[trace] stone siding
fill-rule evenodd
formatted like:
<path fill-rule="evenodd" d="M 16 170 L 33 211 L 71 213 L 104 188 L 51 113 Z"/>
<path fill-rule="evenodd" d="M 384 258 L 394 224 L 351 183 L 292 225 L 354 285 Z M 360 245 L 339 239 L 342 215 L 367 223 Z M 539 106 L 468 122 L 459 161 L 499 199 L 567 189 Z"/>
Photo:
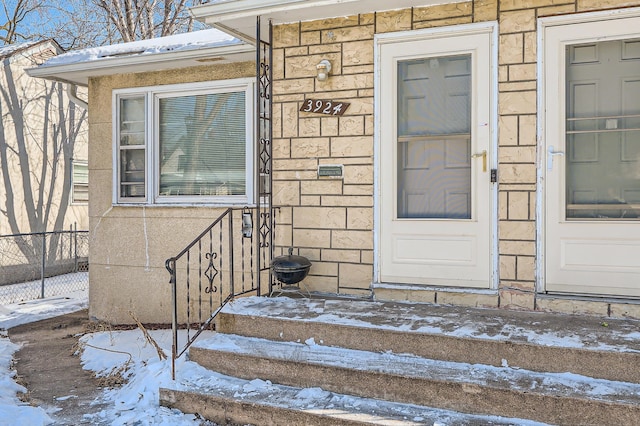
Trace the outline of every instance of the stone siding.
<path fill-rule="evenodd" d="M 291 245 L 314 262 L 306 286 L 311 290 L 367 296 L 373 278 L 374 208 L 374 34 L 497 20 L 499 24 L 498 51 L 498 175 L 499 289 L 495 297 L 477 295 L 475 302 L 465 301 L 468 296 L 442 294 L 439 299 L 463 304 L 492 305 L 516 309 L 536 309 L 536 304 L 537 78 L 537 21 L 538 17 L 640 5 L 639 1 L 547 0 L 477 0 L 452 4 L 364 14 L 356 16 L 280 25 L 274 28 L 274 203 L 286 210 L 289 221 L 279 224 L 278 250 L 282 252 Z M 336 100 L 350 102 L 351 106 L 343 116 L 323 116 L 298 111 L 305 98 Z M 320 164 L 344 164 L 344 179 L 318 178 L 317 169 Z M 329 59 L 333 66 L 330 78 L 323 83 L 315 79 L 315 66 L 321 59 Z M 543 301 L 539 308 L 563 310 L 563 304 Z M 599 311 L 603 308 L 576 307 L 576 301 L 569 310 L 581 312 Z M 389 289 L 380 289 L 379 294 L 387 294 Z"/>

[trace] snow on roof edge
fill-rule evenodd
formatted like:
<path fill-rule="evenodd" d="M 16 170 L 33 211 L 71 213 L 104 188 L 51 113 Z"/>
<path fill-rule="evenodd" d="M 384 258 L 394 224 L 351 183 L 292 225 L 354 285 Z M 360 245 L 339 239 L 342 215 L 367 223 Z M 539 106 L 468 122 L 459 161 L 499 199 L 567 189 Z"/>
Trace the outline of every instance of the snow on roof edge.
<path fill-rule="evenodd" d="M 150 39 L 104 46 L 81 49 L 62 54 L 50 59 L 39 67 L 58 66 L 85 63 L 117 57 L 121 58 L 126 56 L 137 57 L 141 55 L 150 55 L 175 51 L 184 51 L 205 48 L 230 46 L 244 44 L 241 40 L 217 29 L 203 30 Z"/>

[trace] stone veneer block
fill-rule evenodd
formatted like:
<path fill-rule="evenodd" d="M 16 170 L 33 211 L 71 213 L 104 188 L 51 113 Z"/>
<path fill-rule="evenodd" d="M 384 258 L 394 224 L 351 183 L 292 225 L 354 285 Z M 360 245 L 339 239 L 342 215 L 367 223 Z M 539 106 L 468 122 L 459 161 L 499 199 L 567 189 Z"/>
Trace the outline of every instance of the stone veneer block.
<path fill-rule="evenodd" d="M 321 200 L 323 206 L 335 206 L 358 207 L 373 207 L 373 196 L 328 196 L 322 196 L 322 202 Z"/>
<path fill-rule="evenodd" d="M 375 16 L 376 32 L 380 34 L 381 33 L 409 30 L 411 29 L 412 23 L 411 9 L 405 9 L 401 10 L 377 12 Z"/>
<path fill-rule="evenodd" d="M 373 270 L 373 265 L 357 264 L 341 263 L 339 266 L 339 283 L 340 287 L 344 287 L 366 289 L 370 288 L 372 280 Z"/>
<path fill-rule="evenodd" d="M 324 261 L 330 261 L 343 262 L 356 263 L 360 262 L 361 257 L 359 249 L 348 250 L 344 249 L 327 249 L 323 248 L 321 251 L 321 259 Z"/>
<path fill-rule="evenodd" d="M 575 0 L 500 0 L 500 8 L 502 11 L 509 10 L 525 9 L 548 6 L 572 2 Z"/>
<path fill-rule="evenodd" d="M 529 217 L 530 210 L 529 203 L 529 192 L 519 192 L 513 191 L 508 193 L 508 220 L 528 220 L 533 218 Z"/>
<path fill-rule="evenodd" d="M 273 203 L 277 206 L 294 206 L 299 205 L 300 199 L 300 185 L 298 181 L 273 181 Z"/>
<path fill-rule="evenodd" d="M 472 23 L 472 16 L 471 15 L 467 16 L 459 17 L 437 20 L 425 21 L 419 21 L 414 24 L 414 29 L 436 28 L 439 27 L 466 24 Z"/>
<path fill-rule="evenodd" d="M 518 116 L 503 116 L 505 115 L 499 117 L 499 123 L 498 121 L 499 130 L 499 143 L 500 147 L 514 145 L 518 144 Z"/>
<path fill-rule="evenodd" d="M 296 46 L 300 45 L 300 40 L 299 23 L 289 24 L 277 25 L 273 27 L 273 47 L 276 48 L 285 47 Z"/>
<path fill-rule="evenodd" d="M 499 257 L 499 269 L 500 279 L 505 280 L 511 280 L 515 279 L 516 275 L 516 256 L 509 256 L 501 254 Z"/>
<path fill-rule="evenodd" d="M 291 140 L 291 158 L 305 158 L 307 159 L 321 157 L 328 157 L 330 152 L 330 143 L 329 138 L 319 138 L 295 138 Z M 321 125 L 318 120 L 318 125 Z"/>
<path fill-rule="evenodd" d="M 536 234 L 535 233 L 535 221 L 499 221 L 499 234 L 502 240 L 506 240 L 535 241 Z"/>
<path fill-rule="evenodd" d="M 315 85 L 314 87 L 315 78 L 308 77 L 310 78 L 289 79 L 285 80 L 274 80 L 272 84 L 274 92 L 280 94 L 309 93 L 314 91 Z"/>
<path fill-rule="evenodd" d="M 347 208 L 347 229 L 356 230 L 373 230 L 373 209 L 369 208 Z"/>
<path fill-rule="evenodd" d="M 332 231 L 323 229 L 319 230 L 297 229 L 294 228 L 293 233 L 293 246 L 297 247 L 320 248 L 329 247 L 331 243 L 331 239 Z"/>
<path fill-rule="evenodd" d="M 577 0 L 577 11 L 580 12 L 585 11 L 598 10 L 609 9 L 619 7 L 635 6 L 639 5 L 637 1 L 613 0 Z"/>
<path fill-rule="evenodd" d="M 373 184 L 373 166 L 369 165 L 349 165 L 344 167 L 344 184 Z"/>
<path fill-rule="evenodd" d="M 523 34 L 524 50 L 524 54 L 523 61 L 526 63 L 537 63 L 537 32 L 528 32 Z"/>
<path fill-rule="evenodd" d="M 373 136 L 351 136 L 349 137 L 344 137 L 332 138 L 331 143 L 331 157 L 341 159 L 345 157 L 373 157 Z"/>
<path fill-rule="evenodd" d="M 321 136 L 327 137 L 332 136 L 338 136 L 338 127 L 339 121 L 338 117 L 321 117 Z"/>
<path fill-rule="evenodd" d="M 449 292 L 441 289 L 437 291 L 436 300 L 438 304 L 449 304 L 461 306 L 478 307 L 497 307 L 499 298 L 497 294 L 482 294 L 470 292 L 469 293 L 457 292 Z"/>
<path fill-rule="evenodd" d="M 341 230 L 333 230 L 331 238 L 331 243 L 330 247 L 340 249 L 373 249 L 373 231 Z M 328 247 L 330 245 L 326 244 L 321 247 Z"/>
<path fill-rule="evenodd" d="M 293 209 L 293 223 L 295 228 L 330 229 L 345 229 L 346 225 L 346 208 L 328 207 L 297 207 Z"/>
<path fill-rule="evenodd" d="M 542 17 L 573 13 L 576 11 L 576 7 L 574 3 L 570 4 L 544 7 L 537 10 L 538 17 Z"/>
<path fill-rule="evenodd" d="M 526 145 L 528 146 L 505 146 L 500 148 L 499 153 L 499 163 L 536 163 L 536 146 Z"/>
<path fill-rule="evenodd" d="M 608 316 L 609 307 L 608 303 L 600 301 L 593 301 L 570 299 L 547 297 L 538 297 L 536 304 L 536 309 L 540 311 L 557 312 L 571 314 L 584 314 L 591 315 Z"/>
<path fill-rule="evenodd" d="M 518 145 L 524 145 L 537 146 L 537 119 L 535 115 L 522 115 L 518 117 L 519 123 L 519 128 Z"/>
<path fill-rule="evenodd" d="M 536 107 L 537 95 L 535 90 L 529 90 L 531 91 L 517 92 L 503 92 L 499 94 L 499 100 L 500 104 L 499 109 L 499 114 L 503 115 L 522 114 L 536 114 Z"/>
<path fill-rule="evenodd" d="M 522 63 L 524 58 L 523 54 L 524 42 L 523 35 L 519 33 L 514 34 L 500 35 L 499 40 L 499 64 L 513 64 Z"/>
<path fill-rule="evenodd" d="M 517 256 L 517 262 L 516 279 L 522 281 L 529 281 L 533 282 L 535 279 L 535 257 L 531 256 Z"/>
<path fill-rule="evenodd" d="M 414 21 L 419 21 L 434 20 L 471 15 L 473 6 L 471 1 L 468 2 L 439 5 L 414 8 L 413 15 Z"/>
<path fill-rule="evenodd" d="M 321 32 L 319 31 L 311 31 L 309 32 L 305 32 L 301 33 L 300 38 L 300 43 L 303 45 L 316 45 L 320 43 L 321 39 Z"/>
<path fill-rule="evenodd" d="M 306 32 L 304 31 L 323 30 L 337 28 L 358 26 L 360 24 L 359 15 L 350 15 L 352 16 L 343 17 L 322 19 L 311 21 L 301 22 L 301 31 Z"/>
<path fill-rule="evenodd" d="M 610 314 L 612 317 L 625 318 L 640 319 L 640 304 L 636 303 L 635 304 L 629 303 L 610 303 Z"/>
<path fill-rule="evenodd" d="M 474 11 L 474 22 L 492 21 L 497 19 L 497 13 L 499 0 L 475 0 L 473 11 Z"/>
<path fill-rule="evenodd" d="M 508 308 L 513 309 L 520 309 L 533 310 L 535 302 L 535 294 L 532 292 L 524 292 L 516 290 L 508 289 L 499 289 L 500 301 L 500 307 Z"/>
<path fill-rule="evenodd" d="M 334 277 L 338 276 L 338 262 L 327 262 L 313 261 L 310 269 L 309 274 L 316 276 L 329 276 Z"/>
<path fill-rule="evenodd" d="M 535 242 L 531 241 L 517 241 L 501 240 L 499 243 L 499 253 L 503 254 L 520 255 L 531 256 L 535 256 L 536 252 L 536 247 Z"/>
<path fill-rule="evenodd" d="M 526 183 L 535 184 L 537 175 L 536 174 L 536 168 L 535 164 L 500 164 L 498 176 L 501 183 L 505 184 L 522 183 Z"/>
<path fill-rule="evenodd" d="M 517 81 L 536 80 L 537 72 L 536 63 L 530 64 L 515 64 L 509 66 L 509 81 Z"/>
<path fill-rule="evenodd" d="M 301 195 L 320 195 L 333 194 L 337 195 L 342 194 L 343 185 L 341 180 L 333 179 L 322 179 L 324 180 L 306 181 L 301 181 Z"/>
<path fill-rule="evenodd" d="M 322 31 L 322 41 L 325 43 L 334 43 L 341 42 L 358 41 L 368 39 L 373 39 L 374 35 L 374 25 L 366 25 L 368 26 L 363 26 L 339 28 Z"/>
<path fill-rule="evenodd" d="M 368 64 L 374 64 L 374 46 L 373 41 L 369 40 L 348 42 L 342 44 L 342 62 L 343 66 L 348 66 Z"/>
<path fill-rule="evenodd" d="M 516 32 L 535 31 L 536 29 L 536 13 L 534 9 L 526 9 L 517 11 L 503 12 L 500 15 L 500 30 L 501 34 L 516 33 Z"/>
<path fill-rule="evenodd" d="M 338 282 L 338 278 L 336 277 L 319 276 L 309 275 L 302 281 L 300 286 L 303 291 L 309 291 L 326 293 L 335 294 L 339 293 Z"/>

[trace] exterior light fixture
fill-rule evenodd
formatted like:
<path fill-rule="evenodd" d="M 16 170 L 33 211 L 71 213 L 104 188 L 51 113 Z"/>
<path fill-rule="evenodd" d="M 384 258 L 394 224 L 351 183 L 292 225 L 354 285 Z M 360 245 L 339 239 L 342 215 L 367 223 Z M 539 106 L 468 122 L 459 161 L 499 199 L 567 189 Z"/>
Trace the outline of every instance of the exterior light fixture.
<path fill-rule="evenodd" d="M 327 80 L 330 73 L 332 67 L 330 62 L 326 59 L 322 59 L 316 66 L 317 70 L 317 80 L 320 81 L 325 81 Z"/>
<path fill-rule="evenodd" d="M 251 212 L 246 206 L 243 210 L 242 217 L 242 233 L 244 238 L 251 238 L 252 236 L 253 225 Z"/>

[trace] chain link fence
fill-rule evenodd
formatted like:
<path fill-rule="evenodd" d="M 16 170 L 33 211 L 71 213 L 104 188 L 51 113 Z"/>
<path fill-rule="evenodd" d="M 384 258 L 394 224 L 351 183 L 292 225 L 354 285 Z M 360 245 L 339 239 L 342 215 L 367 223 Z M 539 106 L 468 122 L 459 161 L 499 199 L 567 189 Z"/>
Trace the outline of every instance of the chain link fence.
<path fill-rule="evenodd" d="M 88 289 L 88 242 L 88 231 L 69 230 L 38 233 L 19 234 L 0 236 L 0 304 L 8 304 L 65 294 L 71 292 Z"/>

